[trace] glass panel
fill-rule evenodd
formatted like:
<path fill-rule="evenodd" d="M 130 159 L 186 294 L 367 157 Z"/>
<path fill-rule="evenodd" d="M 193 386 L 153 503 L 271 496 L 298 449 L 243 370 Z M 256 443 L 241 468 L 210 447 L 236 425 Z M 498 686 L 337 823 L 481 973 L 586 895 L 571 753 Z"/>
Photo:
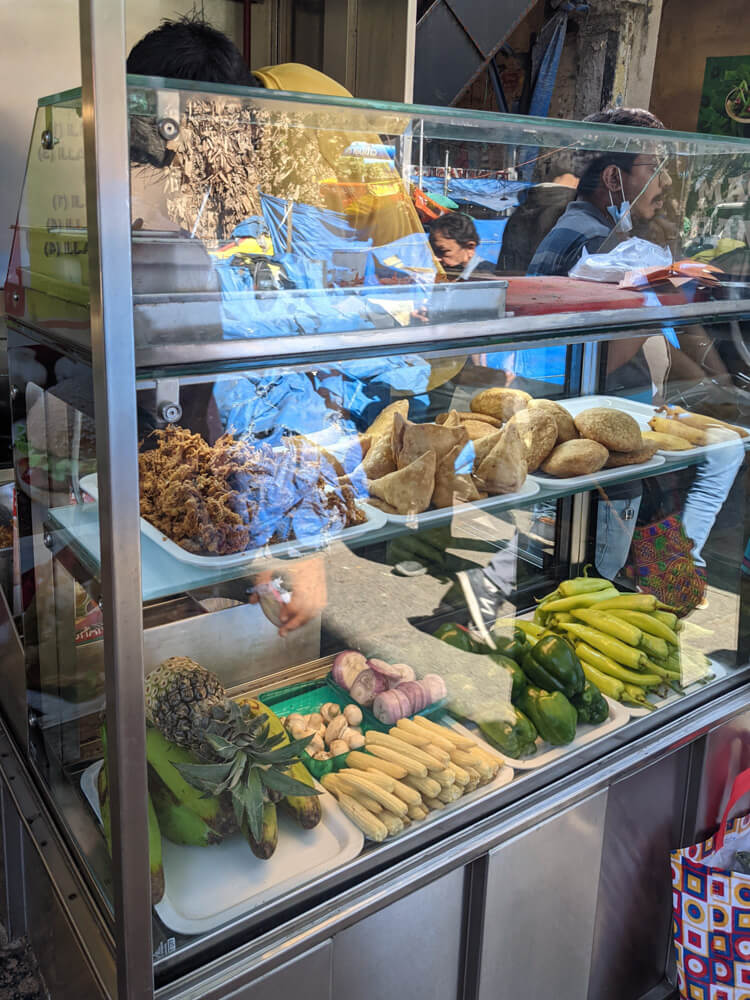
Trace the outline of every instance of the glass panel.
<path fill-rule="evenodd" d="M 515 333 L 522 317 L 618 310 L 681 306 L 685 312 L 721 310 L 724 299 L 746 297 L 748 148 L 745 142 L 672 135 L 658 131 L 517 118 L 220 88 L 218 93 L 132 86 L 131 99 L 134 169 L 132 175 L 136 339 L 142 366 L 186 363 L 199 355 L 174 351 L 174 345 L 201 342 L 200 354 L 226 359 L 264 349 L 240 343 L 248 339 L 274 338 L 276 353 L 282 350 L 279 337 L 353 332 L 402 331 L 400 348 L 423 327 L 462 321 L 465 335 Z M 168 140 L 161 133 L 177 124 L 180 134 Z M 588 265 L 580 263 L 584 251 L 597 255 Z M 432 340 L 459 333 L 440 328 Z M 539 338 L 550 331 L 537 321 Z"/>
<path fill-rule="evenodd" d="M 80 100 L 79 96 L 41 107 L 36 112 L 5 288 L 6 312 L 82 345 L 89 343 L 87 226 L 82 126 Z"/>
<path fill-rule="evenodd" d="M 661 331 L 591 347 L 555 345 L 454 356 L 361 357 L 338 363 L 139 381 L 144 623 L 153 801 L 161 827 L 167 894 L 155 909 L 157 960 L 169 961 L 237 920 L 255 920 L 296 888 L 332 886 L 343 863 L 377 858 L 378 842 L 365 841 L 328 796 L 320 823 L 309 830 L 316 807 L 307 803 L 275 811 L 279 834 L 272 854 L 274 811 L 266 802 L 267 828 L 258 836 L 234 830 L 230 801 L 201 819 L 175 805 L 163 786 L 174 782 L 174 749 L 159 744 L 157 733 L 184 745 L 182 761 L 216 753 L 204 740 L 205 712 L 222 713 L 225 696 L 262 697 L 281 717 L 314 714 L 330 701 L 354 706 L 346 751 L 332 740 L 302 758 L 318 778 L 363 738 L 371 752 L 373 736 L 423 704 L 440 726 L 462 725 L 506 754 L 520 781 L 528 768 L 566 763 L 573 740 L 600 738 L 649 712 L 627 698 L 644 699 L 657 711 L 687 706 L 748 662 L 741 598 L 742 555 L 747 544 L 745 440 L 727 429 L 696 426 L 712 416 L 736 425 L 750 424 L 742 388 L 744 325 L 705 326 L 704 378 L 685 387 L 679 351 Z M 77 783 L 100 753 L 99 724 L 103 705 L 99 595 L 98 496 L 88 370 L 43 353 L 16 336 L 10 353 L 14 379 L 25 386 L 26 410 L 16 441 L 26 588 L 26 643 L 30 706 L 41 722 L 34 728 L 36 756 L 101 885 L 106 886 L 106 857 Z M 537 611 L 535 620 L 572 639 L 587 670 L 613 697 L 599 731 L 571 722 L 559 731 L 513 688 L 507 655 L 523 658 L 515 623 L 533 631 L 535 606 L 588 563 L 590 576 L 626 595 L 652 593 L 681 613 L 676 647 L 665 643 L 676 620 L 645 616 L 652 633 L 614 614 L 615 626 L 637 628 L 631 653 L 646 682 L 628 692 L 586 657 L 607 668 L 608 621 L 584 606 Z M 512 780 L 510 771 L 500 771 L 453 801 L 447 785 L 417 787 L 426 815 L 403 835 L 405 848 L 430 824 Z M 523 704 L 543 733 L 532 755 L 517 713 Z M 648 420 L 662 420 L 679 440 L 649 440 Z M 685 423 L 673 409 L 656 412 L 661 401 L 707 418 Z M 184 672 L 206 684 L 164 692 Z M 323 782 L 335 799 L 344 788 L 339 770 Z M 687 432 L 707 438 L 680 452 L 679 436 Z M 203 810 L 207 800 L 182 786 L 179 794 Z M 545 675 L 526 662 L 526 678 L 541 684 Z M 290 719 L 291 736 L 312 723 Z M 412 669 L 420 684 L 398 688 Z M 719 357 L 725 366 L 724 384 L 715 383 Z M 598 394 L 586 385 L 601 370 Z M 213 722 L 227 736 L 226 719 Z"/>
<path fill-rule="evenodd" d="M 728 687 L 748 663 L 747 578 L 747 324 L 741 321 L 746 252 L 747 148 L 742 142 L 310 98 L 140 82 L 131 87 L 134 315 L 139 349 L 175 349 L 138 378 L 143 602 L 152 792 L 168 889 L 155 908 L 156 959 L 166 967 L 238 921 L 269 923 L 291 892 L 333 891 L 344 864 L 362 874 L 382 863 L 379 844 L 402 826 L 403 852 L 458 821 L 458 811 L 541 766 L 553 777 L 609 747 L 608 733 L 630 725 L 633 735 Z M 76 352 L 52 348 L 45 333 L 87 338 L 84 217 L 52 213 L 64 162 L 80 181 L 82 160 L 56 156 L 81 140 L 65 130 L 50 162 L 38 153 L 45 116 L 77 126 L 76 95 L 69 95 L 39 107 L 14 250 L 17 306 L 10 335 L 22 617 L 33 759 L 106 901 L 110 862 L 93 807 L 92 765 L 102 758 L 103 683 L 96 427 L 90 369 Z M 640 158 L 645 173 L 669 170 L 678 204 L 675 254 L 733 255 L 719 279 L 632 292 L 610 283 L 512 273 L 506 234 L 530 198 L 580 151 Z M 279 764 L 263 732 L 232 731 L 225 698 L 262 696 L 296 735 L 324 724 L 313 716 L 327 703 L 350 707 L 346 748 L 314 738 L 301 760 L 326 786 L 320 821 L 310 800 L 273 810 L 285 779 L 270 777 L 260 804 L 249 764 Z M 333 770 L 363 738 L 370 757 L 346 759 L 368 767 L 380 759 L 376 734 L 424 710 L 434 711 L 427 765 L 407 744 L 388 760 L 412 779 L 394 800 Z M 472 216 L 490 267 L 448 281 L 455 260 L 424 227 L 441 209 L 447 151 L 449 197 Z M 176 784 L 175 749 L 160 744 L 158 733 L 220 768 L 209 777 L 222 783 L 231 754 L 212 729 L 247 753 L 232 775 L 244 801 Z M 596 730 L 561 695 L 553 712 L 520 689 L 552 684 L 575 700 L 584 674 L 612 697 Z M 635 607 L 538 604 L 586 567 L 603 592 L 616 587 Z M 666 321 L 640 316 L 637 331 L 598 315 L 583 334 L 587 312 L 655 301 L 670 307 Z M 573 644 L 584 669 L 562 645 L 545 666 L 527 646 L 547 627 Z M 673 319 L 676 304 L 709 302 L 714 310 L 736 307 L 723 321 Z M 268 357 L 242 362 L 243 342 L 271 338 Z M 554 311 L 574 311 L 571 336 L 555 328 Z M 303 334 L 310 347 L 285 357 L 285 338 Z M 312 334 L 347 333 L 328 354 Z M 506 759 L 454 740 L 488 740 Z M 196 684 L 165 691 L 187 672 Z M 268 826 L 253 831 L 259 803 Z"/>
<path fill-rule="evenodd" d="M 550 335 L 544 316 L 573 315 L 578 324 L 596 321 L 588 314 L 622 309 L 624 322 L 645 324 L 649 313 L 624 314 L 624 310 L 677 309 L 676 325 L 688 321 L 691 314 L 716 315 L 748 294 L 748 141 L 583 123 L 531 119 L 449 109 L 430 109 L 217 86 L 209 91 L 196 84 L 133 77 L 129 96 L 135 333 L 140 369 L 270 354 L 272 337 L 277 354 L 303 349 L 321 351 L 310 335 L 387 332 L 389 348 L 404 351 L 414 339 L 484 336 Z M 45 100 L 37 115 L 11 282 L 24 289 L 33 275 L 35 313 L 67 337 L 86 336 L 85 224 L 79 96 L 73 92 Z M 39 146 L 50 115 L 61 142 L 48 152 Z M 28 246 L 27 226 L 38 232 L 39 249 Z M 16 301 L 16 316 L 32 306 Z M 458 320 L 472 326 L 444 329 Z M 581 263 L 584 249 L 594 260 Z"/>

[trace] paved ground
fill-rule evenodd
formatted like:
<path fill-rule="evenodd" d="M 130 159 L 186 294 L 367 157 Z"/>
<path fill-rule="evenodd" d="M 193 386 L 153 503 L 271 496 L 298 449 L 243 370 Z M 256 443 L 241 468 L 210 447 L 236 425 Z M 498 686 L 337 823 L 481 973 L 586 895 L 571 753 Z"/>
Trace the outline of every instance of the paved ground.
<path fill-rule="evenodd" d="M 0 1000 L 46 1000 L 47 994 L 36 975 L 33 958 L 24 939 L 10 943 L 1 924 L 0 927 Z"/>

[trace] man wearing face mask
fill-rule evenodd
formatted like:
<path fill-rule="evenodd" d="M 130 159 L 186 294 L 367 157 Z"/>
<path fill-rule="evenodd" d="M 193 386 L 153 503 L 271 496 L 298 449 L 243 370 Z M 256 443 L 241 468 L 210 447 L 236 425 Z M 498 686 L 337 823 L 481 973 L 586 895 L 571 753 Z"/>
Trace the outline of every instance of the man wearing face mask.
<path fill-rule="evenodd" d="M 538 246 L 528 269 L 529 275 L 567 275 L 578 260 L 584 247 L 589 254 L 598 252 L 617 224 L 625 237 L 636 224 L 649 224 L 663 207 L 667 178 L 661 171 L 659 158 L 653 153 L 613 153 L 595 155 L 585 169 L 579 181 L 577 197 L 568 206 L 555 225 Z M 620 109 L 591 116 L 586 120 L 612 124 L 663 129 L 663 124 L 647 111 L 636 109 Z"/>

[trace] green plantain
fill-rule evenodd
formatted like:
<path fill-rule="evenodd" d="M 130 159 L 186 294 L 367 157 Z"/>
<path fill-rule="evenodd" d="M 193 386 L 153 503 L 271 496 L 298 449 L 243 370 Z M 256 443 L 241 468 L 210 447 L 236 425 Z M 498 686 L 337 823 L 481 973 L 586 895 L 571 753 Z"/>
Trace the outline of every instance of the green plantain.
<path fill-rule="evenodd" d="M 149 766 L 149 790 L 162 835 L 174 843 L 193 846 L 208 846 L 221 843 L 223 839 L 214 828 L 186 805 L 181 803 L 153 769 Z"/>
<path fill-rule="evenodd" d="M 162 899 L 165 889 L 165 883 L 162 859 L 162 846 L 160 828 L 155 810 L 149 795 L 148 802 L 148 821 L 151 897 L 152 904 L 156 904 Z M 99 799 L 101 819 L 108 850 L 111 857 L 112 851 L 112 838 L 109 790 L 106 761 L 102 765 L 97 780 L 97 790 Z M 103 733 L 103 740 L 106 753 L 106 740 Z"/>
<path fill-rule="evenodd" d="M 175 765 L 186 764 L 201 764 L 200 759 L 189 750 L 170 743 L 155 727 L 147 726 L 146 735 L 147 759 L 152 772 L 160 779 L 178 803 L 193 813 L 212 829 L 220 840 L 238 829 L 233 808 L 227 796 L 215 796 L 204 794 L 183 778 Z"/>
<path fill-rule="evenodd" d="M 272 801 L 264 802 L 261 827 L 261 835 L 257 840 L 253 835 L 246 821 L 243 821 L 242 830 L 255 856 L 262 860 L 266 860 L 270 858 L 276 849 L 278 840 L 278 824 L 276 806 Z"/>
<path fill-rule="evenodd" d="M 312 796 L 295 796 L 287 795 L 281 800 L 281 804 L 289 813 L 293 815 L 304 829 L 313 829 L 321 820 L 321 808 L 319 798 Z M 240 698 L 237 702 L 248 707 L 252 717 L 263 716 L 267 719 L 270 735 L 282 735 L 285 741 L 278 744 L 282 746 L 289 742 L 287 733 L 281 722 L 272 710 L 265 704 L 254 698 Z M 300 762 L 287 769 L 285 773 L 314 789 L 314 781 L 303 763 Z"/>
<path fill-rule="evenodd" d="M 286 772 L 299 762 L 299 755 L 309 742 L 311 737 L 289 742 L 285 734 L 270 734 L 268 720 L 264 715 L 253 718 L 247 706 L 241 706 L 229 698 L 218 677 L 189 658 L 183 656 L 167 659 L 147 675 L 145 685 L 145 704 L 147 720 L 161 732 L 162 736 L 196 755 L 202 763 L 170 761 L 182 778 L 200 792 L 217 797 L 229 795 L 238 828 L 247 831 L 255 844 L 261 845 L 265 857 L 270 840 L 264 838 L 264 818 L 270 822 L 270 812 L 264 806 L 275 803 L 285 796 L 316 796 L 320 793 L 309 784 L 292 777 Z M 164 773 L 160 772 L 161 779 L 170 784 Z"/>

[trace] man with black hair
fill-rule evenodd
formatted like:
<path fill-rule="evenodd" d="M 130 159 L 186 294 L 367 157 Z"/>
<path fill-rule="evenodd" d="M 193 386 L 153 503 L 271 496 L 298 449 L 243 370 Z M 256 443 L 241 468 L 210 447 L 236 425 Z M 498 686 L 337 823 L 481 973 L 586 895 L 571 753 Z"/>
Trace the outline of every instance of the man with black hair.
<path fill-rule="evenodd" d="M 203 20 L 198 13 L 184 15 L 177 20 L 164 20 L 159 27 L 147 33 L 131 50 L 127 59 L 127 73 L 148 76 L 157 75 L 172 79 L 186 79 L 206 82 L 247 86 L 260 86 L 253 76 L 238 49 L 226 35 Z"/>
<path fill-rule="evenodd" d="M 449 278 L 463 281 L 485 275 L 494 276 L 494 266 L 479 256 L 476 252 L 480 239 L 472 218 L 465 213 L 449 212 L 442 215 L 431 223 L 429 239 L 433 252 L 444 268 Z"/>
<path fill-rule="evenodd" d="M 667 185 L 657 156 L 649 153 L 605 152 L 591 156 L 580 177 L 577 198 L 570 203 L 555 225 L 538 246 L 528 269 L 529 275 L 567 275 L 578 260 L 584 247 L 590 253 L 596 253 L 612 232 L 615 222 L 625 203 L 632 205 L 632 222 L 648 223 L 663 208 L 663 193 Z M 663 124 L 646 110 L 620 108 L 596 113 L 586 118 L 588 122 L 636 127 L 663 128 Z"/>

